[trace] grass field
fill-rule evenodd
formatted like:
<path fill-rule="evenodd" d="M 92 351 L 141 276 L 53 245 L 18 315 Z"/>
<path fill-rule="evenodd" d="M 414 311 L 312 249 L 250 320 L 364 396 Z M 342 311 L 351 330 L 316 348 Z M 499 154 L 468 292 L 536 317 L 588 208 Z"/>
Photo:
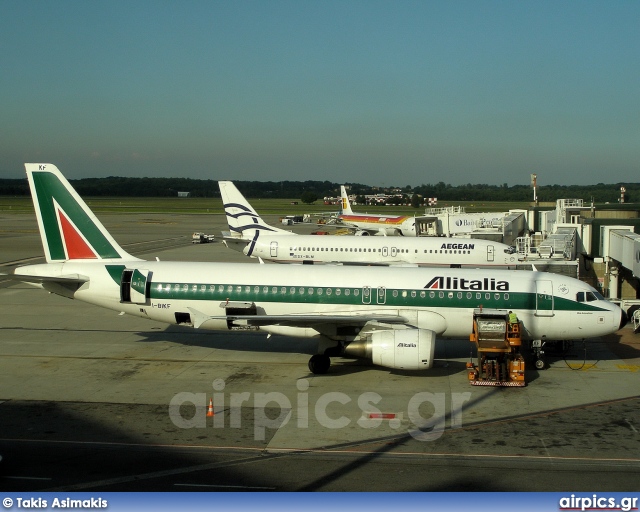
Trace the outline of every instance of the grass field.
<path fill-rule="evenodd" d="M 118 198 L 98 197 L 88 197 L 84 199 L 92 210 L 97 213 L 165 213 L 169 212 L 195 214 L 223 214 L 222 201 L 218 198 L 154 198 L 136 197 Z M 299 204 L 290 204 L 298 199 L 254 199 L 249 201 L 259 214 L 294 215 L 327 213 L 336 212 L 338 207 L 333 205 L 325 205 L 319 202 L 311 205 Z M 463 206 L 468 213 L 479 212 L 507 211 L 511 209 L 529 209 L 530 203 L 502 202 L 440 202 L 437 207 Z M 14 197 L 0 196 L 0 212 L 7 213 L 18 213 L 33 212 L 33 205 L 30 197 Z M 354 211 L 360 213 L 418 215 L 424 214 L 425 209 L 399 206 L 379 207 L 363 206 L 359 205 L 353 207 Z"/>

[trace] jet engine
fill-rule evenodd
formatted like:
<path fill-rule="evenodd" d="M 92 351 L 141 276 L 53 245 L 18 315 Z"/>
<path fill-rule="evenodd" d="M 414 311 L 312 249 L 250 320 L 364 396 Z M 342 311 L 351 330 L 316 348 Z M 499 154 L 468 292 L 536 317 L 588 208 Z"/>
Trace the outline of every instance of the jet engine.
<path fill-rule="evenodd" d="M 419 370 L 430 369 L 433 365 L 436 335 L 434 331 L 423 329 L 403 329 L 401 330 L 386 330 L 376 331 L 366 335 L 363 339 L 349 343 L 344 349 L 344 355 L 363 358 L 370 358 L 374 364 L 390 368 L 409 370 Z"/>

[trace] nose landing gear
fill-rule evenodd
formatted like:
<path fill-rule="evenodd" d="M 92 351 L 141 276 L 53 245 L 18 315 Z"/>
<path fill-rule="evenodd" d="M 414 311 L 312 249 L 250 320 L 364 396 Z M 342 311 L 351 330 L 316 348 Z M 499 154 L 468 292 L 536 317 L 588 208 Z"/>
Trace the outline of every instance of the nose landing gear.
<path fill-rule="evenodd" d="M 534 354 L 536 360 L 535 363 L 535 368 L 539 370 L 544 369 L 545 365 L 544 357 L 544 352 L 543 348 L 545 343 L 541 340 L 532 340 L 531 344 L 531 348 Z"/>

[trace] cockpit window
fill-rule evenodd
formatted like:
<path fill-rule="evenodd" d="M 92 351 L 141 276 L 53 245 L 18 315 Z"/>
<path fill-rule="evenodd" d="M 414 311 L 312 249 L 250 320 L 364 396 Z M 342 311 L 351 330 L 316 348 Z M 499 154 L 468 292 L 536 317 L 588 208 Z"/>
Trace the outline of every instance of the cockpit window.
<path fill-rule="evenodd" d="M 604 300 L 604 297 L 600 294 L 601 293 L 588 291 L 589 292 L 578 292 L 576 298 L 577 302 L 590 302 L 598 300 Z"/>

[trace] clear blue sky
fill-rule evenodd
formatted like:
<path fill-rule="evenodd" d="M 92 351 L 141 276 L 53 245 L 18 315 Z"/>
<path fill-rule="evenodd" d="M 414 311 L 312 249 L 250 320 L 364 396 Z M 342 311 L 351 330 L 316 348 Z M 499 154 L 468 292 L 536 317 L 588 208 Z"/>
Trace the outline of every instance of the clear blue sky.
<path fill-rule="evenodd" d="M 229 1 L 0 0 L 0 177 L 24 177 L 23 162 L 52 162 L 71 178 L 98 176 L 186 176 L 195 178 L 253 180 L 324 180 L 400 186 L 442 182 L 449 183 L 528 184 L 530 172 L 538 173 L 538 185 L 637 182 L 640 176 L 640 3 L 636 1 L 433 1 L 281 0 Z"/>

